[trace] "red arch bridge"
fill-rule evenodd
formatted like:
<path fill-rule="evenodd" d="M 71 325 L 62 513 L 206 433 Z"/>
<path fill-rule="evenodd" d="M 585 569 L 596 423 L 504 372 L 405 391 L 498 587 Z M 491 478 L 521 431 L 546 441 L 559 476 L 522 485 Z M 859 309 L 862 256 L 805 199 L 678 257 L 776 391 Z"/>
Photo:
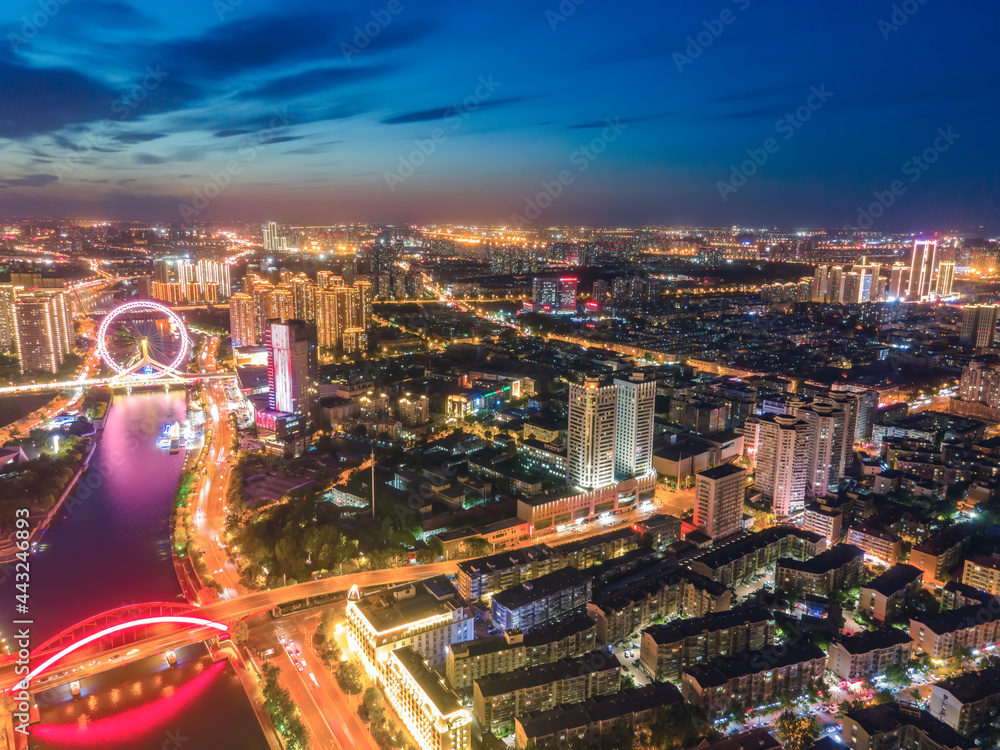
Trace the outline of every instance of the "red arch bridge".
<path fill-rule="evenodd" d="M 123 664 L 133 657 L 137 659 L 170 649 L 209 639 L 228 636 L 228 625 L 203 617 L 197 608 L 185 603 L 155 602 L 129 605 L 104 612 L 72 626 L 32 650 L 26 663 L 15 652 L 0 665 L 0 690 L 19 689 L 23 680 L 29 679 L 29 691 L 46 688 L 77 679 Z"/>

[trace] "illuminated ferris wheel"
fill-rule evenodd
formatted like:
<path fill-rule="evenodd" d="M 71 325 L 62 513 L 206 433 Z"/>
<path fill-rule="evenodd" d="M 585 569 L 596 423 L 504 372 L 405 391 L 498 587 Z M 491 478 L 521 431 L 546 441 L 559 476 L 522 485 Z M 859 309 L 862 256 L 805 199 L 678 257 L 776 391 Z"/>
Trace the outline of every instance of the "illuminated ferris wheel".
<path fill-rule="evenodd" d="M 177 377 L 190 348 L 187 331 L 181 318 L 175 312 L 164 306 L 148 300 L 134 300 L 121 305 L 110 312 L 101 323 L 97 336 L 98 353 L 105 364 L 121 378 L 154 379 L 169 375 Z"/>

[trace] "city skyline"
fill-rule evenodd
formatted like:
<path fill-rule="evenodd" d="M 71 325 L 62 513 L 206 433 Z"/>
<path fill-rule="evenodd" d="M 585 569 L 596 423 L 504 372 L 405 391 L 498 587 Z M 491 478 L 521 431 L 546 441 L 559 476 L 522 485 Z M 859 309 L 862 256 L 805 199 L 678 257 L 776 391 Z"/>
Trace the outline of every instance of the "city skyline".
<path fill-rule="evenodd" d="M 8 0 L 0 5 L 0 750 L 118 748 L 282 750 L 1000 750 L 1000 162 L 994 40 L 1000 6 L 919 0 L 665 3 L 566 0 L 460 3 L 455 0 Z"/>
<path fill-rule="evenodd" d="M 535 223 L 814 225 L 925 231 L 996 224 L 997 192 L 988 179 L 997 167 L 988 124 L 996 117 L 996 99 L 980 95 L 990 87 L 987 24 L 970 24 L 944 6 L 847 3 L 832 7 L 769 8 L 743 0 L 708 8 L 646 8 L 635 2 L 612 8 L 573 2 L 543 6 L 521 4 L 495 9 L 390 2 L 385 5 L 245 2 L 184 0 L 168 10 L 129 3 L 71 2 L 46 12 L 27 0 L 5 6 L 6 44 L 0 47 L 0 92 L 12 112 L 0 125 L 0 193 L 11 214 L 198 221 L 247 220 L 265 213 L 280 221 L 314 223 L 331 212 L 348 221 L 509 223 L 518 216 Z M 939 35 L 962 39 L 963 55 L 911 55 L 909 49 L 932 46 Z M 830 54 L 832 44 L 851 55 Z"/>

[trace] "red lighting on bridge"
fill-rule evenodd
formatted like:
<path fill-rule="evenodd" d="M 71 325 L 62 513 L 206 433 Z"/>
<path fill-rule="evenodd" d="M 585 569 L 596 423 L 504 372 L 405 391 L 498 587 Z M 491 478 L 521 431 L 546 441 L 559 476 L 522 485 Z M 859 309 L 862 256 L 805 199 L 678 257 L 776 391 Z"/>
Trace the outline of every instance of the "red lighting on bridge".
<path fill-rule="evenodd" d="M 81 639 L 64 648 L 35 668 L 13 688 L 11 692 L 19 689 L 57 662 L 76 651 L 93 642 L 112 634 L 130 629 L 149 625 L 166 624 L 182 624 L 200 627 L 208 627 L 224 633 L 228 633 L 228 626 L 204 618 L 178 615 L 166 615 L 140 619 L 111 626 Z"/>

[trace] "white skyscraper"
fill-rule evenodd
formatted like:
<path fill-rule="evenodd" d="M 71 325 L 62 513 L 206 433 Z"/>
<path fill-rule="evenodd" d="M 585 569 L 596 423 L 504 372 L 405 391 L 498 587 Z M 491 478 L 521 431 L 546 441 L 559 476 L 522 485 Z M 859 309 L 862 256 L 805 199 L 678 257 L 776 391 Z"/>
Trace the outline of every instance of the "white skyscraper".
<path fill-rule="evenodd" d="M 613 484 L 615 463 L 616 413 L 617 389 L 615 385 L 602 383 L 598 378 L 587 377 L 583 384 L 571 384 L 569 390 L 569 413 L 567 443 L 567 479 L 569 484 L 588 489 L 595 489 Z"/>
<path fill-rule="evenodd" d="M 283 252 L 286 248 L 286 238 L 279 235 L 279 230 L 276 222 L 272 221 L 266 224 L 263 229 L 263 243 L 265 251 L 278 252 Z"/>
<path fill-rule="evenodd" d="M 624 477 L 643 476 L 652 472 L 653 425 L 656 385 L 654 380 L 645 381 L 642 373 L 633 373 L 629 380 L 615 379 L 614 383 L 617 390 L 617 407 L 614 468 L 616 473 Z"/>
<path fill-rule="evenodd" d="M 940 261 L 938 268 L 935 290 L 936 294 L 942 297 L 948 296 L 952 294 L 956 266 L 954 261 Z"/>
<path fill-rule="evenodd" d="M 766 499 L 770 500 L 776 518 L 785 518 L 804 508 L 807 486 L 809 482 L 812 456 L 812 442 L 813 428 L 808 422 L 791 415 L 765 415 L 759 418 L 759 432 L 756 462 L 756 485 Z"/>
<path fill-rule="evenodd" d="M 907 287 L 906 297 L 912 301 L 919 301 L 928 297 L 932 292 L 932 280 L 937 269 L 937 240 L 915 240 L 911 262 L 909 281 Z"/>
<path fill-rule="evenodd" d="M 890 269 L 890 278 L 887 296 L 889 300 L 897 300 L 902 298 L 905 294 L 908 267 L 904 264 L 899 263 L 893 265 Z"/>
<path fill-rule="evenodd" d="M 861 277 L 860 290 L 860 298 L 857 302 L 864 302 L 877 300 L 881 296 L 881 291 L 876 288 L 879 282 L 880 265 L 876 264 L 869 264 L 866 257 L 864 255 L 860 262 L 854 265 L 851 272 L 857 274 Z"/>
<path fill-rule="evenodd" d="M 815 403 L 794 409 L 794 415 L 809 423 L 812 428 L 812 448 L 810 460 L 810 490 L 813 495 L 822 497 L 832 488 L 836 488 L 843 473 L 853 445 L 853 440 L 846 442 L 847 416 L 843 409 L 829 403 Z"/>

